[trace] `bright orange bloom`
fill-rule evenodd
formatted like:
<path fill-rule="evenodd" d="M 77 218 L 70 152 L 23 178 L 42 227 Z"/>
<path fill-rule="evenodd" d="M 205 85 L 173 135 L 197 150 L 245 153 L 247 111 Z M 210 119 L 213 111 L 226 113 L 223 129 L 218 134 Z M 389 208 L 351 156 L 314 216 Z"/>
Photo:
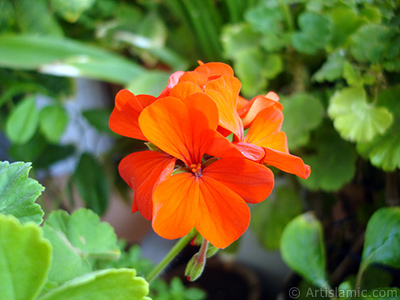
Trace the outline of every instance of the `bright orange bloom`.
<path fill-rule="evenodd" d="M 230 66 L 222 63 L 203 63 L 194 70 L 184 73 L 174 73 L 170 78 L 170 83 L 162 94 L 176 97 L 182 99 L 194 93 L 204 93 L 210 96 L 216 104 L 219 112 L 219 131 L 226 136 L 230 133 L 234 134 L 234 143 L 244 156 L 253 161 L 273 166 L 283 171 L 297 175 L 302 178 L 308 178 L 310 174 L 310 167 L 303 162 L 301 158 L 290 154 L 288 150 L 286 134 L 280 130 L 283 122 L 282 106 L 276 93 L 270 92 L 265 96 L 258 96 L 249 101 L 239 96 L 241 85 L 240 81 L 236 78 Z M 248 134 L 244 137 L 245 128 L 249 128 Z"/>
<path fill-rule="evenodd" d="M 145 137 L 165 153 L 150 151 L 134 153 L 124 159 L 120 165 L 120 174 L 135 189 L 138 196 L 133 206 L 148 218 L 152 218 L 153 229 L 162 237 L 172 239 L 183 237 L 194 227 L 210 243 L 219 248 L 226 247 L 242 235 L 249 225 L 250 213 L 246 202 L 255 203 L 263 201 L 273 189 L 273 173 L 267 168 L 244 158 L 236 148 L 225 138 L 216 132 L 219 121 L 218 109 L 213 100 L 203 93 L 196 93 L 183 99 L 167 96 L 144 108 L 138 120 L 141 129 Z M 207 156 L 222 157 L 218 160 L 204 161 Z M 179 172 L 171 174 L 175 162 L 179 167 Z"/>

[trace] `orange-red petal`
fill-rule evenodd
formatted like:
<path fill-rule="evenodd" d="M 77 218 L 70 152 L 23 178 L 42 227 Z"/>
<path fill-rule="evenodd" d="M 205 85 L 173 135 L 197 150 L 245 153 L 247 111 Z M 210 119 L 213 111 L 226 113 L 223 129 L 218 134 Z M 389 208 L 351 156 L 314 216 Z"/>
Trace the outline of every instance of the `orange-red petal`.
<path fill-rule="evenodd" d="M 240 237 L 248 227 L 250 219 L 250 212 L 248 206 L 242 198 L 222 183 L 208 176 L 204 176 L 200 178 L 200 189 L 201 193 L 196 214 L 196 220 L 195 227 L 200 234 L 213 245 L 218 248 L 224 248 L 228 246 Z"/>
<path fill-rule="evenodd" d="M 205 74 L 198 72 L 193 71 L 189 71 L 180 77 L 179 81 L 182 82 L 188 81 L 193 83 L 200 87 L 202 89 L 205 85 L 207 83 L 208 79 Z"/>
<path fill-rule="evenodd" d="M 180 173 L 172 176 L 158 185 L 154 192 L 153 199 L 153 216 L 152 225 L 155 232 L 163 238 L 174 239 L 182 237 L 188 233 L 195 225 L 196 220 L 199 214 L 198 206 L 200 195 L 199 181 L 195 176 L 190 173 Z"/>
<path fill-rule="evenodd" d="M 145 137 L 163 151 L 185 162 L 190 161 L 190 153 L 187 146 L 188 142 L 187 140 L 191 133 L 190 119 L 189 118 L 187 109 L 184 103 L 179 99 L 167 96 L 158 100 L 151 105 L 144 109 L 139 118 L 139 125 Z"/>
<path fill-rule="evenodd" d="M 236 110 L 237 100 L 241 85 L 240 81 L 236 77 L 222 76 L 217 79 L 210 81 L 205 85 L 204 92 L 207 94 L 213 99 L 217 106 L 219 113 L 219 124 L 224 128 L 235 134 L 240 141 L 243 136 L 243 125 L 241 120 Z"/>
<path fill-rule="evenodd" d="M 185 72 L 183 71 L 177 71 L 170 75 L 168 84 L 166 88 L 162 91 L 158 97 L 159 98 L 165 97 L 169 95 L 170 90 L 178 83 L 180 78 Z"/>
<path fill-rule="evenodd" d="M 183 82 L 180 82 L 171 89 L 169 96 L 170 96 L 181 99 L 182 100 L 191 95 L 195 93 L 199 93 L 203 90 L 196 84 L 192 82 L 186 81 Z"/>
<path fill-rule="evenodd" d="M 309 176 L 311 171 L 309 166 L 305 164 L 301 158 L 297 156 L 275 150 L 269 148 L 265 148 L 266 156 L 265 154 L 264 162 L 265 164 L 273 166 L 285 172 L 289 173 L 294 174 L 306 180 Z"/>
<path fill-rule="evenodd" d="M 189 166 L 193 163 L 200 163 L 202 157 L 214 138 L 214 131 L 217 128 L 218 114 L 217 108 L 214 102 L 206 95 L 200 93 L 192 95 L 183 101 L 176 98 L 168 97 L 160 99 L 144 110 L 140 116 L 139 121 L 140 126 L 145 136 L 158 147 L 169 154 L 183 161 Z"/>
<path fill-rule="evenodd" d="M 166 179 L 173 171 L 176 159 L 168 155 L 158 152 L 148 151 L 139 152 L 133 153 L 125 157 L 119 164 L 119 172 L 121 176 L 125 181 L 134 191 L 134 195 L 132 209 L 132 213 L 139 210 L 143 217 L 149 220 L 152 218 L 152 196 L 154 187 L 159 183 Z"/>
<path fill-rule="evenodd" d="M 155 97 L 148 95 L 140 95 L 136 96 L 129 91 L 124 89 L 117 93 L 115 100 L 115 107 L 110 117 L 109 122 L 109 127 L 115 132 L 119 134 L 124 136 L 147 141 L 140 128 L 138 122 L 138 118 L 143 109 L 144 108 L 155 101 L 157 99 Z"/>
<path fill-rule="evenodd" d="M 278 106 L 274 105 L 266 108 L 257 114 L 248 131 L 244 140 L 245 142 L 253 144 L 260 146 L 263 146 L 263 140 L 269 136 L 269 135 L 274 134 L 279 132 L 281 128 L 283 120 L 283 116 L 282 111 Z"/>
<path fill-rule="evenodd" d="M 282 110 L 282 105 L 278 102 L 265 96 L 260 95 L 254 98 L 240 109 L 239 108 L 238 113 L 243 120 L 243 124 L 244 128 L 246 128 L 250 126 L 250 125 L 260 112 L 269 107 L 274 106 Z M 268 96 L 271 92 L 267 94 Z"/>
<path fill-rule="evenodd" d="M 198 72 L 203 74 L 209 79 L 214 79 L 219 77 L 220 76 L 234 76 L 234 73 L 232 68 L 228 65 L 223 63 L 217 62 L 212 62 L 210 63 L 202 64 L 193 71 Z"/>
<path fill-rule="evenodd" d="M 261 164 L 255 163 L 243 158 L 229 157 L 231 158 L 223 158 L 207 166 L 203 171 L 203 177 L 206 178 L 210 177 L 218 181 L 243 198 L 246 202 L 253 203 L 258 203 L 269 197 L 274 185 L 274 177 L 272 171 Z"/>
<path fill-rule="evenodd" d="M 263 148 L 259 146 L 256 145 L 243 142 L 234 142 L 233 145 L 235 145 L 238 150 L 248 159 L 255 162 L 261 162 L 265 156 L 265 152 Z"/>

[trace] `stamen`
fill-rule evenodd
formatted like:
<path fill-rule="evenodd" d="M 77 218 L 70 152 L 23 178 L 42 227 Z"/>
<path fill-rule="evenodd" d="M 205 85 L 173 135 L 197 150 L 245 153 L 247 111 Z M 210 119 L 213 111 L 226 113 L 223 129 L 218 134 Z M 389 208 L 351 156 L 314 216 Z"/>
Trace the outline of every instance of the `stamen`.
<path fill-rule="evenodd" d="M 200 177 L 202 175 L 201 168 L 202 167 L 200 163 L 198 164 L 191 164 L 189 168 L 193 172 L 196 177 Z"/>

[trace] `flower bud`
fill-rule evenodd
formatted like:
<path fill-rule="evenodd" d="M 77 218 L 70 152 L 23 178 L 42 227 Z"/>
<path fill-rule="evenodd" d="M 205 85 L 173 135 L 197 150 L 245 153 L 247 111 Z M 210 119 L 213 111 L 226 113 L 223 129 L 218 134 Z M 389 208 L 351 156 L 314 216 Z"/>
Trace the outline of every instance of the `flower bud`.
<path fill-rule="evenodd" d="M 186 275 L 188 281 L 194 281 L 200 277 L 204 269 L 204 268 L 206 261 L 205 257 L 201 257 L 201 253 L 196 253 L 190 260 L 187 265 L 185 271 L 185 277 Z"/>

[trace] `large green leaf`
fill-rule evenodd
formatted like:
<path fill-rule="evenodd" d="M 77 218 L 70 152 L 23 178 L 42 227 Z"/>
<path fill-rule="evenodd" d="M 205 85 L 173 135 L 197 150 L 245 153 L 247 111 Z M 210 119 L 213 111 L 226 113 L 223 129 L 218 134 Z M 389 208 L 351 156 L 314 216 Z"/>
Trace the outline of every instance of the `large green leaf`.
<path fill-rule="evenodd" d="M 37 36 L 5 35 L 0 37 L 0 66 L 4 67 L 38 71 L 43 73 L 55 75 L 76 77 L 80 76 L 93 78 L 121 84 L 127 84 L 137 77 L 144 73 L 144 69 L 131 61 L 105 50 L 66 38 L 59 38 L 55 39 L 47 36 Z"/>
<path fill-rule="evenodd" d="M 128 84 L 126 88 L 131 91 L 135 94 L 149 94 L 154 96 L 158 96 L 163 89 L 167 86 L 169 76 L 170 75 L 164 72 L 154 71 L 149 71 L 141 76 L 136 78 Z"/>
<path fill-rule="evenodd" d="M 45 107 L 41 110 L 39 115 L 40 119 L 40 128 L 45 137 L 51 142 L 56 143 L 58 142 L 65 130 L 67 126 L 68 122 L 68 114 L 62 106 L 57 106 L 49 106 Z"/>
<path fill-rule="evenodd" d="M 329 116 L 334 120 L 334 125 L 336 129 L 344 139 L 351 141 L 362 142 L 366 142 L 370 141 L 376 136 L 385 132 L 392 123 L 393 117 L 390 111 L 384 107 L 377 107 L 372 104 L 367 103 L 367 98 L 365 90 L 363 88 L 351 87 L 335 92 L 335 93 L 330 100 L 328 111 Z"/>
<path fill-rule="evenodd" d="M 34 299 L 39 293 L 45 283 L 50 266 L 51 260 L 51 247 L 48 241 L 43 238 L 41 228 L 34 224 L 30 223 L 23 225 L 13 216 L 7 216 L 0 214 L 0 299 L 9 300 L 29 300 Z"/>
<path fill-rule="evenodd" d="M 326 17 L 320 14 L 313 12 L 304 12 L 299 16 L 299 20 L 298 20 L 301 31 L 293 33 L 292 38 L 292 43 L 294 48 L 298 51 L 302 53 L 309 54 L 314 54 L 318 50 L 323 48 L 328 42 L 330 38 L 331 32 L 331 21 Z"/>
<path fill-rule="evenodd" d="M 279 186 L 274 189 L 274 193 L 264 201 L 256 206 L 252 214 L 251 225 L 258 238 L 267 249 L 279 249 L 281 236 L 286 225 L 296 216 L 302 212 L 302 205 L 298 194 L 292 189 L 286 186 Z"/>
<path fill-rule="evenodd" d="M 388 108 L 392 112 L 395 117 L 394 124 L 382 135 L 375 137 L 371 142 L 357 144 L 357 151 L 364 157 L 369 158 L 371 162 L 374 166 L 382 168 L 385 171 L 393 171 L 397 168 L 400 168 L 400 108 L 399 102 L 400 96 L 400 84 L 389 88 L 381 92 L 378 97 L 378 103 Z"/>
<path fill-rule="evenodd" d="M 109 198 L 110 191 L 109 182 L 105 171 L 93 155 L 87 153 L 83 153 L 79 161 L 74 174 L 74 179 L 80 194 L 87 206 L 89 208 L 99 214 L 104 213 L 107 207 Z"/>
<path fill-rule="evenodd" d="M 29 171 L 32 168 L 30 163 L 17 162 L 10 165 L 8 162 L 0 162 L 0 213 L 8 215 L 12 215 L 16 217 L 23 223 L 30 221 L 34 222 L 37 224 L 41 224 L 43 220 L 42 217 L 44 214 L 39 204 L 34 203 L 44 189 L 37 181 L 28 177 Z"/>
<path fill-rule="evenodd" d="M 311 283 L 320 288 L 327 288 L 329 285 L 325 271 L 326 265 L 325 249 L 323 242 L 323 232 L 322 225 L 315 217 L 312 213 L 305 213 L 292 220 L 286 227 L 283 233 L 281 241 L 281 250 L 282 258 L 289 267 L 301 275 Z"/>
<path fill-rule="evenodd" d="M 44 225 L 44 229 L 45 237 L 48 238 L 54 247 L 52 267 L 50 271 L 49 280 L 60 283 L 91 271 L 89 264 L 87 259 L 105 258 L 109 259 L 118 258 L 120 251 L 117 245 L 117 239 L 113 228 L 107 223 L 100 222 L 99 216 L 91 211 L 85 209 L 81 209 L 69 215 L 64 211 L 57 211 L 50 214 Z"/>
<path fill-rule="evenodd" d="M 97 0 L 52 0 L 51 2 L 53 10 L 58 13 L 66 20 L 70 22 L 75 22 L 79 18 L 81 14 L 92 6 L 96 1 Z"/>
<path fill-rule="evenodd" d="M 318 127 L 322 120 L 324 109 L 319 99 L 311 95 L 303 93 L 293 94 L 290 98 L 285 98 L 281 100 L 284 110 L 285 118 L 281 129 L 287 134 L 288 144 L 291 150 L 306 145 L 309 141 L 310 135 L 310 131 Z"/>
<path fill-rule="evenodd" d="M 39 300 L 122 300 L 152 300 L 145 296 L 149 293 L 148 283 L 141 277 L 136 276 L 136 271 L 132 269 L 108 269 L 86 274 L 80 277 L 74 279 L 52 290 L 38 299 Z"/>
<path fill-rule="evenodd" d="M 6 127 L 6 131 L 7 135 L 11 141 L 17 144 L 24 144 L 33 137 L 39 124 L 39 112 L 36 105 L 35 97 L 28 97 L 21 101 L 15 108 L 7 118 Z"/>
<path fill-rule="evenodd" d="M 329 130 L 322 128 L 318 133 L 315 138 L 317 144 L 316 155 L 303 155 L 303 161 L 311 166 L 311 176 L 306 180 L 300 179 L 301 183 L 312 190 L 316 190 L 320 189 L 326 191 L 335 191 L 351 180 L 355 173 L 355 169 L 356 154 L 353 146 L 349 143 L 340 138 L 333 128 Z"/>
<path fill-rule="evenodd" d="M 365 237 L 365 242 L 362 257 L 359 273 L 360 277 L 362 274 L 371 263 L 378 263 L 396 268 L 400 268 L 400 255 L 399 251 L 400 247 L 400 207 L 388 207 L 386 208 L 381 208 L 373 214 L 367 225 Z"/>

